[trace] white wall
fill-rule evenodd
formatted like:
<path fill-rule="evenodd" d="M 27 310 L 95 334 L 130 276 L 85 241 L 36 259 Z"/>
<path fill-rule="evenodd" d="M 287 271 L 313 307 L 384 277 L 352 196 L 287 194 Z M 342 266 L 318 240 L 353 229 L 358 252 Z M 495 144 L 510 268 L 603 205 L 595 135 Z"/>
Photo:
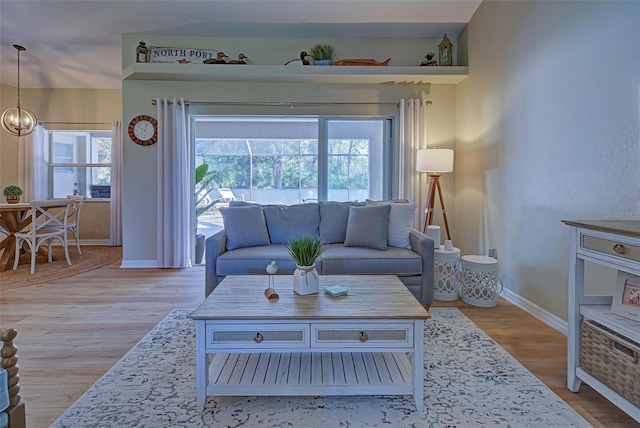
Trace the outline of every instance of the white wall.
<path fill-rule="evenodd" d="M 235 82 L 124 80 L 123 85 L 123 122 L 125 130 L 129 121 L 138 114 L 157 115 L 150 101 L 158 97 L 182 97 L 191 101 L 244 101 L 248 102 L 267 101 L 397 102 L 402 98 L 417 98 L 432 99 L 433 105 L 429 111 L 429 127 L 428 136 L 430 145 L 453 148 L 455 141 L 455 104 L 456 90 L 454 85 L 400 84 L 336 84 Z M 125 134 L 124 141 L 123 243 L 123 264 L 130 266 L 155 266 L 156 252 L 156 223 L 155 213 L 157 202 L 156 146 L 137 146 Z M 312 41 L 304 39 L 297 40 L 230 38 L 173 38 L 161 36 L 124 35 L 123 40 L 123 63 L 125 67 L 135 60 L 135 47 L 141 39 L 151 46 L 165 46 L 221 49 L 231 56 L 244 51 L 255 64 L 282 64 L 288 59 L 295 58 L 299 52 L 311 45 Z M 418 65 L 427 50 L 435 50 L 440 40 L 397 40 L 391 41 L 345 41 L 335 42 L 341 58 L 355 56 L 357 51 L 354 46 L 360 45 L 363 49 L 357 57 L 392 58 L 396 65 Z M 394 105 L 361 107 L 347 106 L 297 107 L 293 112 L 290 107 L 190 107 L 190 113 L 235 114 L 316 114 L 333 115 L 358 114 L 397 116 L 398 110 Z M 453 219 L 453 175 L 442 182 L 449 216 Z"/>
<path fill-rule="evenodd" d="M 500 272 L 508 289 L 566 320 L 569 228 L 561 223 L 561 219 L 640 219 L 640 110 L 639 105 L 640 83 L 640 2 L 599 1 L 591 2 L 542 2 L 536 1 L 502 2 L 485 1 L 481 4 L 461 38 L 468 38 L 470 76 L 457 86 L 456 202 L 455 238 L 464 253 L 484 253 L 493 246 L 498 252 Z M 606 291 L 611 285 L 611 274 L 605 274 L 601 282 L 591 288 Z"/>

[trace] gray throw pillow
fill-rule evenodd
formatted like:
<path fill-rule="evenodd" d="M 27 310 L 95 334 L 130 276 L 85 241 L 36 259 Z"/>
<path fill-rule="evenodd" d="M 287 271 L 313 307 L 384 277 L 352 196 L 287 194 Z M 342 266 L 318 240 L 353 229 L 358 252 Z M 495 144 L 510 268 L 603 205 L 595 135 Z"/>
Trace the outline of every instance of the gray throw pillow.
<path fill-rule="evenodd" d="M 264 205 L 263 208 L 271 244 L 287 244 L 292 238 L 307 235 L 313 237 L 319 237 L 318 231 L 320 220 L 318 204 L 312 203 L 307 204 L 285 205 Z"/>
<path fill-rule="evenodd" d="M 363 247 L 382 250 L 386 250 L 387 248 L 390 205 L 382 205 L 378 206 L 363 206 L 365 207 L 351 206 L 350 208 L 344 245 L 348 247 Z"/>
<path fill-rule="evenodd" d="M 347 224 L 349 216 L 349 210 L 351 206 L 364 206 L 364 203 L 351 202 L 319 201 L 320 219 L 320 223 L 319 230 L 322 244 L 343 243 L 345 239 Z"/>
<path fill-rule="evenodd" d="M 247 205 L 249 206 L 226 207 L 221 207 L 220 212 L 222 216 L 227 239 L 226 250 L 231 250 L 245 247 L 269 245 L 270 242 L 262 207 L 258 205 Z"/>
<path fill-rule="evenodd" d="M 384 205 L 390 205 L 391 209 L 389 215 L 389 222 L 388 243 L 390 247 L 411 248 L 410 241 L 410 234 L 417 205 L 413 203 L 409 203 L 405 200 L 399 203 L 395 202 L 389 202 L 366 200 L 367 206 Z"/>

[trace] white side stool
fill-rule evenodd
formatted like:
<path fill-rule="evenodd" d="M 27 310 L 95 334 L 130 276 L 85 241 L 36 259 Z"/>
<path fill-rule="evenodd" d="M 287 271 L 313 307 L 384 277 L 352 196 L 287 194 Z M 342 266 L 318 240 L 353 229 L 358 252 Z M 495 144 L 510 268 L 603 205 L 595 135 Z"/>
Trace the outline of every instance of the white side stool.
<path fill-rule="evenodd" d="M 460 262 L 460 250 L 454 246 L 452 250 L 445 250 L 443 245 L 439 248 L 434 250 L 434 299 L 444 301 L 456 301 L 459 297 L 459 287 L 458 278 L 461 267 Z"/>
<path fill-rule="evenodd" d="M 483 307 L 496 307 L 498 295 L 502 290 L 502 283 L 497 274 L 498 261 L 494 258 L 478 255 L 468 255 L 462 257 L 462 271 L 461 275 L 462 299 L 465 303 L 476 306 Z"/>

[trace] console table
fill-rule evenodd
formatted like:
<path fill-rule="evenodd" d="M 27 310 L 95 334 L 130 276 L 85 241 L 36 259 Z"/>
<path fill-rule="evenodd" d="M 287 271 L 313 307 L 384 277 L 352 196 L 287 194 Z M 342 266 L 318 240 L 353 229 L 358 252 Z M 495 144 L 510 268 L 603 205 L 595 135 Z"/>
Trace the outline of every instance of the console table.
<path fill-rule="evenodd" d="M 570 265 L 568 287 L 568 354 L 567 387 L 573 392 L 578 392 L 581 382 L 585 382 L 640 423 L 640 409 L 604 382 L 594 376 L 583 368 L 581 362 L 581 322 L 583 318 L 591 320 L 622 337 L 634 342 L 640 343 L 640 322 L 611 313 L 612 296 L 600 296 L 586 295 L 584 285 L 585 273 L 584 269 L 586 261 L 640 276 L 640 221 L 626 220 L 575 221 L 563 220 L 571 228 L 570 251 Z"/>

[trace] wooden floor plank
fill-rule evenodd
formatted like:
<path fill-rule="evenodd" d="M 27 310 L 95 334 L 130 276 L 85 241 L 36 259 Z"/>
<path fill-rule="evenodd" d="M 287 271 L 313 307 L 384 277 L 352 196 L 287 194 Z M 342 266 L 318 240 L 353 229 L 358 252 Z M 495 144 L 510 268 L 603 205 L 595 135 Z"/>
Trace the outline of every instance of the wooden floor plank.
<path fill-rule="evenodd" d="M 204 299 L 204 267 L 198 266 L 188 269 L 119 269 L 119 262 L 96 270 L 53 282 L 0 292 L 0 327 L 17 327 L 21 380 L 21 394 L 26 405 L 27 425 L 31 428 L 47 427 L 164 317 L 173 309 L 194 309 Z M 566 389 L 566 337 L 503 299 L 499 299 L 496 308 L 477 308 L 461 302 L 436 302 L 433 307 L 457 307 L 595 427 L 638 427 L 637 423 L 591 388 L 583 384 L 578 394 Z M 291 354 L 290 373 L 286 382 L 298 381 L 300 354 Z M 60 373 L 66 373 L 63 382 Z"/>

